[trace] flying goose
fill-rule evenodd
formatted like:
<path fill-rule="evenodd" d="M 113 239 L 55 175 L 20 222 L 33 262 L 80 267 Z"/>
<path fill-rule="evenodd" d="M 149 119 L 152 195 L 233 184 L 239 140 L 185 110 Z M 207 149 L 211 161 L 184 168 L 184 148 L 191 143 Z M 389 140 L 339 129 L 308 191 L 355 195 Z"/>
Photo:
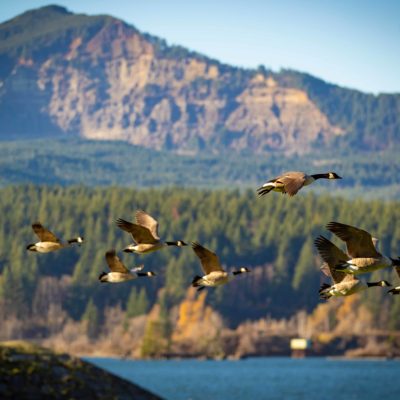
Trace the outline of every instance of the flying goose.
<path fill-rule="evenodd" d="M 112 249 L 105 253 L 105 258 L 111 272 L 107 273 L 106 272 L 102 272 L 99 277 L 100 282 L 118 283 L 127 281 L 146 276 L 150 277 L 156 275 L 153 271 L 145 272 L 140 272 L 144 266 L 140 265 L 130 270 L 127 269 L 116 254 L 116 250 Z"/>
<path fill-rule="evenodd" d="M 383 287 L 387 286 L 391 286 L 391 284 L 384 280 L 376 282 L 362 282 L 352 274 L 349 274 L 335 270 L 335 265 L 348 261 L 350 257 L 322 235 L 315 240 L 315 244 L 321 257 L 325 261 L 321 268 L 321 270 L 327 275 L 332 277 L 333 285 L 323 283 L 319 291 L 319 294 L 321 298 L 326 300 L 333 296 L 337 297 L 342 296 L 348 296 L 374 286 L 379 286 Z"/>
<path fill-rule="evenodd" d="M 135 215 L 136 219 L 136 223 L 132 223 L 122 219 L 121 218 L 116 221 L 117 226 L 123 230 L 131 234 L 135 243 L 128 246 L 122 251 L 127 252 L 132 252 L 140 254 L 144 254 L 152 252 L 162 248 L 165 246 L 177 246 L 179 247 L 188 245 L 183 241 L 181 240 L 169 242 L 165 242 L 161 241 L 158 232 L 158 222 L 151 216 L 142 210 L 138 210 Z"/>
<path fill-rule="evenodd" d="M 310 185 L 312 183 L 316 180 L 321 179 L 343 179 L 334 172 L 331 172 L 319 174 L 308 175 L 303 172 L 295 171 L 289 171 L 265 183 L 259 188 L 257 190 L 258 195 L 263 196 L 271 191 L 281 192 L 283 194 L 287 193 L 290 197 L 296 195 L 299 190 L 304 186 Z"/>
<path fill-rule="evenodd" d="M 344 260 L 336 265 L 335 268 L 337 271 L 341 271 L 352 274 L 360 274 L 372 272 L 384 268 L 392 266 L 400 266 L 400 260 L 396 260 L 385 256 L 378 252 L 376 246 L 378 241 L 376 238 L 372 238 L 371 234 L 361 229 L 348 225 L 337 222 L 329 222 L 326 227 L 330 231 L 340 238 L 342 241 L 346 242 L 347 252 L 350 257 L 348 260 Z"/>
<path fill-rule="evenodd" d="M 399 286 L 395 287 L 392 289 L 388 291 L 388 293 L 392 293 L 390 294 L 395 295 L 400 294 L 400 284 Z M 400 266 L 396 266 L 395 268 L 398 275 L 400 278 Z M 400 263 L 400 258 L 399 261 Z"/>
<path fill-rule="evenodd" d="M 58 250 L 69 246 L 73 243 L 78 243 L 78 246 L 82 244 L 84 240 L 81 236 L 69 240 L 65 243 L 63 243 L 50 231 L 44 228 L 40 222 L 35 222 L 37 223 L 32 224 L 32 228 L 35 234 L 39 237 L 40 241 L 36 243 L 27 245 L 26 249 L 30 251 L 42 253 L 46 253 Z"/>
<path fill-rule="evenodd" d="M 192 282 L 192 287 L 198 287 L 198 291 L 203 289 L 207 286 L 213 287 L 218 286 L 225 284 L 241 273 L 246 273 L 251 271 L 247 267 L 242 267 L 238 270 L 228 273 L 222 268 L 217 255 L 196 242 L 192 242 L 192 247 L 195 253 L 200 260 L 202 268 L 204 272 L 205 276 L 195 276 Z"/>

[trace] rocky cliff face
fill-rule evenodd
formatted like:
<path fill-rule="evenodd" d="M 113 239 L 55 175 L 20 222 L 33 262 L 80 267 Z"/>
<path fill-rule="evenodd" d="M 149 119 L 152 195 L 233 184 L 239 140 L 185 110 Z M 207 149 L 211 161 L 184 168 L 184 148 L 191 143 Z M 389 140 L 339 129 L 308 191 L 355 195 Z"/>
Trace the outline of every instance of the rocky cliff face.
<path fill-rule="evenodd" d="M 177 47 L 168 47 L 162 40 L 140 33 L 134 28 L 117 19 L 105 16 L 89 16 L 72 14 L 60 7 L 51 6 L 26 13 L 0 26 L 0 96 L 0 135 L 24 135 L 47 136 L 64 134 L 77 135 L 92 139 L 121 140 L 149 148 L 173 150 L 184 153 L 206 149 L 217 152 L 228 149 L 262 152 L 272 150 L 288 153 L 305 153 L 315 145 L 329 145 L 336 138 L 348 133 L 344 124 L 334 124 L 303 88 L 284 85 L 272 72 L 240 70 Z"/>

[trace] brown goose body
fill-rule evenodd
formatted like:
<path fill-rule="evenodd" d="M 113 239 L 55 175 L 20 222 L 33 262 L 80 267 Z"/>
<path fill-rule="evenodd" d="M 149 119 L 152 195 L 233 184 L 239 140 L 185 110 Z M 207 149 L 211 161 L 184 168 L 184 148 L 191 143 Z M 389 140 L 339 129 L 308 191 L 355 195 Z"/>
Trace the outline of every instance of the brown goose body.
<path fill-rule="evenodd" d="M 105 258 L 110 271 L 109 273 L 103 272 L 99 277 L 100 282 L 117 283 L 125 282 L 131 280 L 137 279 L 138 277 L 155 276 L 155 273 L 151 271 L 147 272 L 141 272 L 144 266 L 142 265 L 137 266 L 129 270 L 122 262 L 116 254 L 116 250 L 112 249 L 105 253 Z"/>
<path fill-rule="evenodd" d="M 388 291 L 390 293 L 393 295 L 397 295 L 400 294 L 400 285 L 399 285 Z M 399 265 L 395 267 L 397 274 L 400 278 L 400 265 Z M 399 260 L 395 260 L 400 264 L 400 259 Z"/>
<path fill-rule="evenodd" d="M 333 221 L 327 224 L 327 229 L 333 233 L 346 243 L 347 251 L 349 259 L 343 262 L 339 263 L 335 266 L 336 270 L 340 270 L 355 275 L 373 272 L 383 268 L 386 268 L 394 265 L 392 259 L 381 254 L 376 247 L 377 239 L 373 238 L 370 233 L 364 230 L 348 225 Z"/>
<path fill-rule="evenodd" d="M 226 272 L 221 265 L 217 255 L 198 243 L 194 242 L 192 245 L 193 250 L 200 260 L 204 275 L 202 276 L 195 276 L 192 282 L 192 286 L 201 290 L 205 287 L 214 287 L 226 284 L 236 276 L 243 273 L 250 272 L 248 268 L 244 267 L 230 273 Z"/>
<path fill-rule="evenodd" d="M 158 234 L 158 222 L 149 214 L 142 210 L 138 210 L 135 215 L 136 223 L 132 223 L 120 218 L 116 222 L 119 228 L 131 234 L 134 243 L 127 246 L 123 251 L 128 252 L 142 254 L 147 254 L 158 250 L 168 246 L 175 246 L 179 247 L 188 245 L 184 241 L 180 240 L 172 242 L 162 242 Z"/>
<path fill-rule="evenodd" d="M 35 222 L 32 226 L 33 232 L 39 237 L 40 241 L 36 243 L 30 244 L 26 247 L 28 251 L 43 253 L 47 253 L 59 250 L 63 248 L 71 246 L 71 244 L 75 243 L 82 244 L 84 240 L 81 236 L 71 239 L 65 242 L 63 242 L 58 238 L 50 231 L 43 226 L 40 222 Z"/>
<path fill-rule="evenodd" d="M 303 172 L 297 171 L 289 171 L 283 173 L 279 176 L 266 182 L 262 186 L 257 189 L 259 196 L 263 196 L 272 191 L 278 192 L 292 196 L 296 195 L 299 190 L 303 187 L 312 184 L 315 180 L 320 179 L 343 179 L 334 172 L 330 172 L 321 174 L 317 174 L 309 175 Z"/>
<path fill-rule="evenodd" d="M 315 244 L 321 257 L 324 261 L 321 270 L 327 275 L 331 277 L 333 281 L 333 285 L 325 284 L 322 285 L 319 291 L 320 297 L 323 299 L 327 299 L 333 296 L 336 297 L 349 296 L 367 289 L 367 288 L 375 286 L 391 286 L 388 282 L 384 281 L 372 282 L 364 282 L 358 279 L 352 274 L 348 274 L 344 272 L 336 270 L 335 265 L 348 261 L 351 258 L 331 242 L 323 236 L 319 236 L 315 241 Z"/>

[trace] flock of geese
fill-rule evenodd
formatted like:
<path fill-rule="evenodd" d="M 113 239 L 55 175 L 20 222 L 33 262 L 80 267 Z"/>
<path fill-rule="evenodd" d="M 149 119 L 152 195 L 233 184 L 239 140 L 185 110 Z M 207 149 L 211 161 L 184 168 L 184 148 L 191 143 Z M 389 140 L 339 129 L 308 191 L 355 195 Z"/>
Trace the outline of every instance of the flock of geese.
<path fill-rule="evenodd" d="M 321 268 L 322 272 L 331 277 L 333 284 L 323 283 L 319 291 L 320 297 L 324 299 L 340 296 L 348 296 L 374 286 L 386 287 L 392 285 L 384 280 L 376 282 L 364 282 L 356 276 L 394 266 L 400 278 L 400 258 L 393 259 L 380 253 L 377 248 L 377 240 L 364 230 L 337 222 L 331 222 L 325 227 L 340 239 L 346 243 L 347 252 L 343 251 L 322 235 L 315 240 L 315 245 L 324 262 Z M 135 223 L 129 222 L 123 219 L 117 219 L 116 223 L 118 227 L 132 236 L 133 242 L 123 249 L 124 252 L 142 254 L 147 254 L 169 246 L 185 247 L 189 245 L 182 240 L 172 241 L 164 241 L 159 237 L 157 220 L 143 210 L 137 210 L 135 216 Z M 251 272 L 247 267 L 242 267 L 236 270 L 228 272 L 224 270 L 217 255 L 197 242 L 192 242 L 191 247 L 200 261 L 203 273 L 194 277 L 191 285 L 201 291 L 206 287 L 214 287 L 226 284 L 240 274 Z M 303 187 L 311 184 L 318 179 L 343 179 L 334 172 L 320 174 L 308 175 L 302 172 L 292 171 L 283 174 L 263 184 L 257 191 L 261 197 L 272 191 L 293 196 Z M 105 260 L 111 272 L 102 272 L 99 277 L 99 282 L 118 283 L 127 281 L 142 277 L 151 277 L 156 275 L 153 271 L 143 272 L 143 264 L 129 270 L 117 255 L 114 248 L 105 253 Z M 63 242 L 39 222 L 32 224 L 33 232 L 39 237 L 39 242 L 27 246 L 27 250 L 42 253 L 52 252 L 75 244 L 80 245 L 85 241 L 81 236 Z M 400 294 L 400 285 L 387 291 L 393 295 Z"/>

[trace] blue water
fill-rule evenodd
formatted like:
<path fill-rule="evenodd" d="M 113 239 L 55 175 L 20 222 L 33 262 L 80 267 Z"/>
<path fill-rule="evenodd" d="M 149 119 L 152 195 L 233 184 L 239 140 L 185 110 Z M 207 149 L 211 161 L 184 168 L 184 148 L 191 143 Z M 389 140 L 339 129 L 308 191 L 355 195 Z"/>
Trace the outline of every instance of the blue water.
<path fill-rule="evenodd" d="M 117 375 L 140 385 L 168 400 L 258 400 L 267 399 L 276 400 L 289 399 L 322 400 L 328 399 L 343 400 L 359 399 L 364 400 L 400 400 L 400 361 L 331 360 L 320 358 L 295 359 L 285 358 L 257 358 L 235 361 L 220 361 L 180 360 L 140 361 L 103 358 L 88 358 L 89 361 Z"/>

